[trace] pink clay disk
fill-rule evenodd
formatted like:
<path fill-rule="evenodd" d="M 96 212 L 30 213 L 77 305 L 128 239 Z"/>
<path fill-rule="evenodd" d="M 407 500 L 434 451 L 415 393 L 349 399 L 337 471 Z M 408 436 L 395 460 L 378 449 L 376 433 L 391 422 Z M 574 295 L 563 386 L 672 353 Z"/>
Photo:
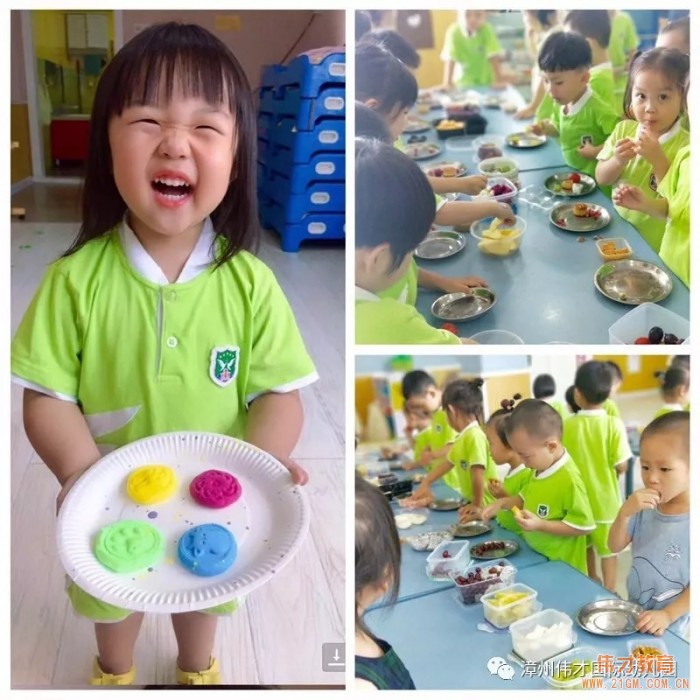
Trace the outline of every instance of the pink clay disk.
<path fill-rule="evenodd" d="M 242 491 L 240 483 L 233 475 L 227 472 L 218 470 L 207 470 L 193 479 L 190 485 L 190 494 L 196 502 L 203 506 L 211 508 L 223 508 L 233 504 L 240 498 Z"/>

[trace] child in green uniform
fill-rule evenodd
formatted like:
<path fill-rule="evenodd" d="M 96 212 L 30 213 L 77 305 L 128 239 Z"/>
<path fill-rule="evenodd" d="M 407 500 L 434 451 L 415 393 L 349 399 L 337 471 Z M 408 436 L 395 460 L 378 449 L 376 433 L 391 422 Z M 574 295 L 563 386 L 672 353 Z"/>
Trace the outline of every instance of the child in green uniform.
<path fill-rule="evenodd" d="M 454 441 L 456 433 L 449 424 L 445 411 L 441 408 L 442 394 L 434 380 L 428 373 L 422 370 L 414 370 L 404 376 L 402 382 L 402 392 L 404 400 L 404 412 L 419 420 L 428 420 L 429 424 L 416 438 L 414 446 L 414 463 L 407 465 L 405 469 L 411 469 L 417 466 L 423 466 L 429 471 L 442 462 L 449 452 Z"/>
<path fill-rule="evenodd" d="M 394 604 L 398 596 L 400 586 L 401 546 L 392 510 L 386 498 L 380 490 L 356 476 L 355 486 L 355 685 L 358 690 L 386 690 L 416 689 L 410 674 L 389 643 L 376 637 L 367 626 L 363 618 L 367 609 L 382 598 L 389 607 Z"/>
<path fill-rule="evenodd" d="M 533 131 L 559 137 L 563 157 L 568 165 L 592 176 L 595 171 L 595 159 L 619 119 L 611 104 L 592 91 L 589 85 L 589 69 L 591 62 L 591 50 L 586 40 L 580 34 L 557 32 L 550 35 L 542 45 L 538 61 L 549 93 L 558 106 L 551 121 L 539 122 L 533 125 Z"/>
<path fill-rule="evenodd" d="M 592 59 L 589 82 L 591 89 L 607 104 L 612 106 L 617 114 L 622 114 L 622 99 L 616 99 L 613 70 L 608 51 L 611 29 L 609 14 L 607 10 L 581 10 L 569 12 L 564 21 L 564 27 L 566 31 L 580 34 L 587 40 L 591 49 Z"/>
<path fill-rule="evenodd" d="M 578 368 L 575 378 L 575 399 L 581 410 L 563 422 L 563 444 L 575 462 L 587 491 L 596 527 L 588 537 L 587 559 L 588 575 L 600 583 L 596 570 L 596 554 L 601 558 L 602 584 L 614 593 L 616 584 L 617 566 L 616 556 L 609 550 L 607 543 L 610 527 L 616 516 L 621 503 L 618 476 L 625 472 L 632 453 L 628 441 L 625 427 L 620 419 L 609 416 L 602 408 L 603 401 L 609 396 L 612 379 L 610 371 L 603 361 L 587 361 Z"/>
<path fill-rule="evenodd" d="M 664 404 L 654 415 L 654 419 L 669 412 L 686 410 L 690 389 L 690 375 L 689 370 L 681 366 L 672 366 L 662 372 L 656 372 L 654 376 L 660 380 L 661 384 L 660 388 Z"/>
<path fill-rule="evenodd" d="M 638 56 L 633 62 L 624 102 L 626 119 L 618 124 L 598 156 L 596 179 L 600 185 L 626 184 L 638 187 L 645 197 L 653 200 L 658 198 L 657 186 L 666 176 L 678 152 L 689 144 L 689 132 L 682 127 L 681 118 L 686 108 L 686 93 L 689 68 L 689 58 L 676 50 L 653 49 Z M 654 250 L 659 252 L 665 228 L 664 221 L 616 204 L 617 212 L 635 227 Z"/>
<path fill-rule="evenodd" d="M 558 413 L 545 402 L 534 399 L 528 399 L 521 402 L 506 420 L 505 429 L 508 442 L 521 460 L 534 472 L 519 494 L 498 499 L 483 510 L 482 517 L 489 520 L 501 510 L 515 509 L 515 521 L 523 531 L 522 536 L 533 549 L 552 561 L 563 561 L 586 574 L 586 535 L 594 530 L 595 526 L 586 490 L 576 465 L 562 444 L 562 420 Z"/>
<path fill-rule="evenodd" d="M 690 55 L 690 20 L 689 15 L 681 18 L 668 22 L 657 36 L 656 47 L 659 48 L 676 49 L 687 55 Z"/>
<path fill-rule="evenodd" d="M 554 408 L 564 421 L 570 414 L 568 408 L 563 402 L 554 398 L 556 394 L 556 384 L 554 378 L 548 374 L 541 374 L 534 378 L 532 391 L 534 398 L 539 399 L 544 401 Z"/>
<path fill-rule="evenodd" d="M 443 393 L 442 404 L 450 424 L 457 433 L 454 443 L 445 460 L 428 475 L 414 494 L 417 499 L 430 495 L 430 485 L 453 470 L 455 475 L 449 483 L 455 487 L 470 504 L 459 512 L 462 519 L 476 517 L 483 506 L 493 500 L 487 489 L 488 481 L 497 477 L 496 467 L 490 454 L 486 437 L 480 426 L 483 414 L 482 378 L 471 380 L 456 380 L 448 384 Z"/>
<path fill-rule="evenodd" d="M 640 42 L 633 19 L 628 13 L 620 10 L 608 10 L 610 18 L 610 41 L 608 47 L 608 51 L 613 70 L 615 89 L 616 103 L 622 104 L 623 97 L 627 83 L 629 65 L 638 47 Z"/>
<path fill-rule="evenodd" d="M 519 495 L 525 484 L 533 474 L 532 470 L 525 466 L 515 451 L 509 446 L 505 429 L 505 421 L 512 411 L 515 401 L 521 397 L 517 395 L 517 399 L 504 402 L 508 408 L 501 408 L 491 414 L 484 429 L 488 441 L 491 454 L 497 465 L 506 464 L 510 467 L 503 481 L 496 479 L 490 480 L 487 487 L 490 494 L 496 499 Z M 516 522 L 514 514 L 509 510 L 500 510 L 496 516 L 497 522 L 506 529 L 517 534 L 522 534 L 521 528 Z"/>
<path fill-rule="evenodd" d="M 602 407 L 608 415 L 617 418 L 621 418 L 621 414 L 619 408 L 614 400 L 624 379 L 622 371 L 619 365 L 613 361 L 604 361 L 611 375 L 611 386 L 608 398 L 603 402 Z"/>
<path fill-rule="evenodd" d="M 287 301 L 272 272 L 249 251 L 256 248 L 259 236 L 255 188 L 255 105 L 245 73 L 226 45 L 200 26 L 174 23 L 150 25 L 127 43 L 106 67 L 96 88 L 83 194 L 84 221 L 70 251 L 50 266 L 13 340 L 11 373 L 25 389 L 24 418 L 28 438 L 61 485 L 58 507 L 76 481 L 108 451 L 147 437 L 175 431 L 204 431 L 242 438 L 275 455 L 290 470 L 290 481 L 304 484 L 308 475 L 289 458 L 304 423 L 298 390 L 318 379 Z M 94 662 L 92 685 L 129 685 L 134 681 L 133 650 L 143 615 L 103 602 L 71 583 L 67 592 L 77 613 L 94 621 L 99 653 Z M 231 613 L 238 605 L 235 599 L 213 609 L 172 615 L 178 645 L 177 682 L 186 685 L 219 684 L 218 662 L 211 657 L 218 615 Z"/>
<path fill-rule="evenodd" d="M 490 86 L 496 88 L 505 87 L 505 80 L 501 66 L 500 54 L 502 49 L 494 30 L 488 22 L 486 11 L 474 10 L 461 11 L 457 10 L 457 21 L 449 26 L 446 32 L 443 49 L 440 57 L 444 64 L 443 88 L 450 90 L 454 85 L 461 89 Z"/>
<path fill-rule="evenodd" d="M 690 185 L 691 175 L 690 144 L 679 149 L 667 174 L 658 184 L 657 197 L 648 198 L 642 189 L 629 185 L 622 185 L 613 192 L 613 200 L 616 206 L 641 213 L 653 218 L 665 221 L 665 227 L 660 244 L 659 255 L 664 262 L 688 288 L 690 277 Z"/>

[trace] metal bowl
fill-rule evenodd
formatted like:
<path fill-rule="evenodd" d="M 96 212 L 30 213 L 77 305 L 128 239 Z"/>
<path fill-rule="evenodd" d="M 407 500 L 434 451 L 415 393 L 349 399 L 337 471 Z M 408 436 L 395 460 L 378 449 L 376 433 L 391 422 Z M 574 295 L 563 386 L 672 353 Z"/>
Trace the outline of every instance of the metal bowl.
<path fill-rule="evenodd" d="M 432 233 L 416 248 L 415 253 L 416 257 L 429 260 L 440 259 L 452 256 L 462 250 L 466 244 L 466 235 L 450 230 L 439 230 Z"/>
<path fill-rule="evenodd" d="M 414 161 L 426 160 L 430 159 L 438 155 L 442 150 L 440 146 L 432 142 L 427 143 L 406 145 L 405 154 Z"/>
<path fill-rule="evenodd" d="M 628 305 L 638 305 L 646 302 L 657 303 L 666 298 L 672 290 L 673 283 L 669 275 L 662 269 L 653 263 L 632 259 L 607 262 L 595 272 L 594 283 L 597 290 L 611 300 Z"/>
<path fill-rule="evenodd" d="M 580 184 L 583 185 L 581 192 L 575 195 L 572 191 L 560 188 L 558 191 L 554 186 L 560 186 L 563 181 L 568 179 L 572 172 L 554 174 L 547 178 L 544 183 L 545 189 L 558 196 L 571 197 L 576 197 L 588 195 L 595 190 L 597 186 L 595 180 L 591 177 L 583 173 L 577 173 L 580 177 Z"/>
<path fill-rule="evenodd" d="M 458 171 L 454 177 L 463 177 L 467 175 L 468 169 L 464 164 L 458 161 L 441 161 L 436 163 L 432 163 L 428 166 L 424 166 L 423 170 L 428 176 L 435 177 L 444 177 L 444 175 L 436 175 L 435 170 L 447 167 L 454 167 Z"/>
<path fill-rule="evenodd" d="M 622 636 L 636 633 L 636 622 L 638 617 L 643 611 L 642 607 L 633 603 L 619 599 L 598 600 L 584 606 L 578 611 L 576 621 L 582 628 L 591 633 L 604 636 Z"/>
<path fill-rule="evenodd" d="M 575 233 L 588 233 L 598 231 L 610 224 L 611 218 L 610 214 L 605 207 L 585 202 L 576 202 L 578 203 L 565 202 L 554 207 L 550 213 L 550 222 L 555 226 L 565 231 Z M 577 216 L 574 212 L 574 207 L 583 205 L 600 212 L 600 216 L 597 218 L 586 216 Z"/>
<path fill-rule="evenodd" d="M 430 503 L 428 507 L 432 510 L 437 511 L 451 511 L 458 510 L 464 503 L 463 499 L 454 498 L 449 498 L 447 499 L 438 499 Z"/>
<path fill-rule="evenodd" d="M 416 119 L 414 120 L 410 120 L 404 129 L 402 133 L 413 134 L 421 133 L 429 131 L 432 127 L 430 122 L 420 119 Z"/>
<path fill-rule="evenodd" d="M 487 313 L 495 304 L 497 299 L 495 293 L 489 289 L 483 288 L 474 288 L 471 294 L 460 292 L 445 294 L 434 301 L 431 307 L 431 312 L 435 317 L 445 321 L 462 321 L 475 319 Z"/>
<path fill-rule="evenodd" d="M 507 135 L 504 142 L 509 146 L 514 148 L 527 149 L 540 147 L 546 143 L 547 139 L 546 135 L 537 135 L 533 133 L 525 132 L 519 132 Z"/>
<path fill-rule="evenodd" d="M 466 538 L 479 536 L 489 532 L 494 528 L 489 522 L 480 520 L 474 520 L 463 523 L 459 523 L 455 528 L 454 535 L 457 538 Z"/>
<path fill-rule="evenodd" d="M 487 544 L 492 541 L 483 542 L 470 546 L 470 556 L 474 559 L 484 560 L 499 559 L 507 557 L 518 551 L 519 545 L 517 541 L 513 540 L 495 540 L 503 542 L 504 545 L 502 549 L 495 549 L 484 551 L 482 554 L 478 553 L 483 545 Z"/>

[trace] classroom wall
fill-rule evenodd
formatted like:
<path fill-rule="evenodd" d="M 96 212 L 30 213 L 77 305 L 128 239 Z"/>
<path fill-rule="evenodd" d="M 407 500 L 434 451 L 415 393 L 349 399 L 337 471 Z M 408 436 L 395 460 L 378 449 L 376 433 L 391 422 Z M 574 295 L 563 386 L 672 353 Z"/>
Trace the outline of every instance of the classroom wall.
<path fill-rule="evenodd" d="M 668 365 L 670 361 L 670 356 L 641 356 L 595 355 L 593 359 L 604 361 L 611 360 L 618 363 L 625 377 L 618 393 L 655 390 L 659 389 L 659 380 L 653 376 L 656 371 L 663 371 Z"/>
<path fill-rule="evenodd" d="M 29 133 L 29 123 L 25 71 L 20 11 L 14 10 L 10 13 L 10 41 L 11 47 L 10 93 L 11 111 L 10 118 L 11 136 L 11 141 L 19 144 L 18 148 L 11 149 L 11 185 L 32 176 L 31 151 Z"/>
<path fill-rule="evenodd" d="M 435 355 L 423 355 L 419 356 L 410 356 L 413 368 L 418 369 L 430 367 L 446 367 L 458 364 L 464 372 L 472 372 L 476 373 L 509 371 L 529 368 L 531 364 L 531 357 L 527 355 L 462 355 L 458 356 L 450 355 L 439 356 Z M 368 373 L 390 371 L 392 370 L 392 357 L 382 356 L 357 356 L 355 362 L 355 371 L 356 375 Z"/>
<path fill-rule="evenodd" d="M 445 33 L 450 24 L 456 21 L 456 10 L 433 10 L 431 14 L 433 33 L 434 47 L 430 49 L 420 49 L 421 64 L 415 72 L 416 79 L 420 88 L 427 88 L 443 84 L 443 64 L 440 59 Z"/>

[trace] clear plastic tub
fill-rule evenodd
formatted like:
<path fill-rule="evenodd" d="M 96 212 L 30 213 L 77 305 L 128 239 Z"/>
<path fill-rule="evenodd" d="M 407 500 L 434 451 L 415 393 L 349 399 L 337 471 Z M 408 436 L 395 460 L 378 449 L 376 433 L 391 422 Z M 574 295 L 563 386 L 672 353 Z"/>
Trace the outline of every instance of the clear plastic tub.
<path fill-rule="evenodd" d="M 479 161 L 491 158 L 501 158 L 503 154 L 504 139 L 500 136 L 490 134 L 475 138 L 472 143 L 475 154 L 475 158 Z"/>
<path fill-rule="evenodd" d="M 513 623 L 510 627 L 510 632 L 514 651 L 525 661 L 534 663 L 548 659 L 569 650 L 575 643 L 576 637 L 573 631 L 573 621 L 568 615 L 553 609 L 546 609 Z"/>
<path fill-rule="evenodd" d="M 490 217 L 473 222 L 470 227 L 470 234 L 479 241 L 477 248 L 484 254 L 499 257 L 507 257 L 513 254 L 520 248 L 527 223 L 522 217 L 514 216 L 515 224 L 503 222 L 494 229 L 490 228 L 494 220 Z"/>
<path fill-rule="evenodd" d="M 543 666 L 543 674 L 548 684 L 556 689 L 567 690 L 581 688 L 583 684 L 583 679 L 590 678 L 596 673 L 597 660 L 601 652 L 590 646 L 582 646 L 570 650 L 547 661 Z"/>
<path fill-rule="evenodd" d="M 511 344 L 524 344 L 524 341 L 517 335 L 511 332 L 503 330 L 488 330 L 479 332 L 472 336 L 471 339 L 480 344 L 510 345 Z"/>
<path fill-rule="evenodd" d="M 481 599 L 485 619 L 497 628 L 503 629 L 523 618 L 530 616 L 539 609 L 537 598 L 537 591 L 521 583 L 517 583 L 502 589 L 484 595 Z"/>
<path fill-rule="evenodd" d="M 515 184 L 519 177 L 519 168 L 517 162 L 512 159 L 504 157 L 492 157 L 479 161 L 478 167 L 479 173 L 488 177 L 501 176 L 510 180 Z"/>
<path fill-rule="evenodd" d="M 436 581 L 449 581 L 451 572 L 458 572 L 465 569 L 469 564 L 470 560 L 469 549 L 469 542 L 465 540 L 456 541 L 452 541 L 444 543 L 435 548 L 431 554 L 426 558 L 426 573 L 429 578 Z M 445 558 L 443 552 L 448 552 L 450 556 Z"/>
<path fill-rule="evenodd" d="M 514 207 L 517 206 L 518 198 L 518 188 L 512 181 L 504 177 L 498 176 L 488 177 L 486 189 L 489 193 L 496 186 L 508 187 L 507 191 L 497 194 L 493 194 L 487 193 L 479 194 L 474 197 L 475 200 L 482 200 L 487 199 L 502 203 L 508 204 Z"/>
<path fill-rule="evenodd" d="M 479 565 L 470 567 L 462 572 L 451 572 L 450 577 L 455 584 L 460 601 L 467 606 L 478 603 L 485 594 L 504 588 L 513 584 L 517 570 L 507 559 L 480 562 Z M 487 578 L 470 583 L 460 583 L 460 581 L 475 573 L 480 573 Z M 499 569 L 493 572 L 492 569 Z"/>
<path fill-rule="evenodd" d="M 629 258 L 632 255 L 633 251 L 629 243 L 623 238 L 612 238 L 610 239 L 601 239 L 596 241 L 597 248 L 602 259 L 606 262 Z"/>
<path fill-rule="evenodd" d="M 666 333 L 673 333 L 680 339 L 684 339 L 683 345 L 689 344 L 690 324 L 688 320 L 677 314 L 657 304 L 649 303 L 643 303 L 624 315 L 609 328 L 609 344 L 622 344 L 629 345 L 634 344 L 635 339 L 647 335 L 652 327 L 658 326 Z"/>
<path fill-rule="evenodd" d="M 650 635 L 646 635 L 633 637 L 627 641 L 628 656 L 636 659 L 636 663 L 635 674 L 653 674 L 657 673 L 655 657 L 668 657 L 668 650 L 664 642 L 660 639 Z"/>

